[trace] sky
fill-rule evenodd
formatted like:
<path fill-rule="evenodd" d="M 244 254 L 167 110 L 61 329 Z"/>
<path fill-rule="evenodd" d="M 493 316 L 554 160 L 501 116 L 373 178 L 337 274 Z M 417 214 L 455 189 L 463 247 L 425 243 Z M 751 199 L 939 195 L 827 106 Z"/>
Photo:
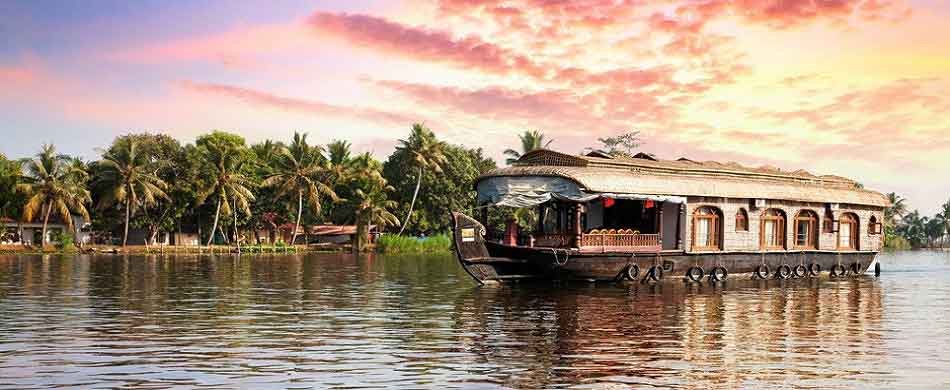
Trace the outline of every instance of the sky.
<path fill-rule="evenodd" d="M 668 159 L 714 160 L 850 177 L 877 191 L 901 193 L 912 207 L 932 215 L 950 196 L 950 29 L 950 2 L 931 0 L 590 0 L 214 1 L 5 1 L 0 2 L 0 152 L 9 157 L 31 156 L 44 143 L 53 143 L 61 151 L 93 159 L 116 135 L 145 131 L 166 133 L 187 142 L 215 128 L 235 132 L 254 142 L 266 139 L 289 140 L 294 131 L 308 132 L 313 141 L 350 140 L 358 152 L 369 151 L 384 159 L 415 122 L 423 122 L 447 142 L 482 148 L 503 165 L 502 150 L 520 145 L 517 135 L 529 129 L 545 132 L 555 150 L 572 153 L 597 145 L 597 138 L 640 130 L 643 150 Z"/>

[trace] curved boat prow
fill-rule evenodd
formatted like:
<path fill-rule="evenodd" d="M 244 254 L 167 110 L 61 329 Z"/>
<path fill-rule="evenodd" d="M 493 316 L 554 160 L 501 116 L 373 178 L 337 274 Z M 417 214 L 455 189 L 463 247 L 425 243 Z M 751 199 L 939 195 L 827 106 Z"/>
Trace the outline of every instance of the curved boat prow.
<path fill-rule="evenodd" d="M 455 252 L 461 266 L 478 284 L 495 283 L 505 280 L 531 278 L 539 276 L 532 273 L 524 273 L 523 266 L 526 260 L 497 257 L 491 257 L 485 243 L 486 228 L 475 219 L 461 213 L 453 212 L 452 216 L 453 236 Z"/>

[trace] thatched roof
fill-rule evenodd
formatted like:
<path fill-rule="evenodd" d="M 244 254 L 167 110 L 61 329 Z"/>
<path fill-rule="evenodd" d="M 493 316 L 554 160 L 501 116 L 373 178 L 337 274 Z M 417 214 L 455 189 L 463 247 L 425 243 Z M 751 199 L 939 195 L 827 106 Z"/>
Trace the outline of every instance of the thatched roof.
<path fill-rule="evenodd" d="M 512 167 L 497 169 L 487 173 L 479 178 L 503 176 L 552 176 L 561 177 L 574 181 L 590 192 L 638 193 L 642 194 L 742 198 L 754 198 L 811 202 L 852 204 L 884 207 L 888 205 L 886 197 L 880 193 L 859 188 L 856 182 L 839 176 L 816 176 L 804 170 L 784 171 L 771 167 L 749 168 L 735 163 L 699 162 L 683 159 L 677 161 L 636 158 L 610 158 L 594 156 L 574 156 L 547 150 L 537 150 L 524 155 Z"/>

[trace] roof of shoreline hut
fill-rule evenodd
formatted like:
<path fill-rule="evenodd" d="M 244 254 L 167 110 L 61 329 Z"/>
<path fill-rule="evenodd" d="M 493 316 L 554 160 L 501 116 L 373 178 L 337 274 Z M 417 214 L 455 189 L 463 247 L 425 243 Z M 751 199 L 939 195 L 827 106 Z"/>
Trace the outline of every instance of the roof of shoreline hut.
<path fill-rule="evenodd" d="M 755 168 L 745 167 L 733 162 L 695 161 L 684 158 L 676 160 L 660 160 L 651 155 L 650 158 L 605 157 L 601 154 L 573 155 L 542 149 L 526 153 L 510 167 L 495 169 L 480 176 L 475 182 L 491 177 L 532 176 L 551 176 L 565 178 L 577 183 L 588 192 L 717 197 L 734 198 L 754 198 L 824 203 L 840 203 L 884 207 L 888 205 L 887 198 L 881 193 L 861 188 L 857 182 L 843 177 L 831 175 L 816 176 L 804 170 L 786 171 L 774 167 L 766 166 Z"/>

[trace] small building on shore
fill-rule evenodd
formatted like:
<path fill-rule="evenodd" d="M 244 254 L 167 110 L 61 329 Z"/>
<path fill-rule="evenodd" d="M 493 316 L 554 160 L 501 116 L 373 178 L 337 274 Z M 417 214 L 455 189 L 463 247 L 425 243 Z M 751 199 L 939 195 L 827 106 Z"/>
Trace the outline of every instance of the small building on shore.
<path fill-rule="evenodd" d="M 42 236 L 43 224 L 41 221 L 26 222 L 4 217 L 6 218 L 0 218 L 0 244 L 13 245 L 11 244 L 32 245 L 40 245 Z M 64 234 L 69 234 L 73 235 L 74 242 L 82 245 L 90 243 L 91 237 L 91 233 L 90 224 L 83 217 L 73 215 L 72 228 L 61 220 L 52 218 L 47 224 L 47 243 L 57 244 L 56 238 Z"/>

